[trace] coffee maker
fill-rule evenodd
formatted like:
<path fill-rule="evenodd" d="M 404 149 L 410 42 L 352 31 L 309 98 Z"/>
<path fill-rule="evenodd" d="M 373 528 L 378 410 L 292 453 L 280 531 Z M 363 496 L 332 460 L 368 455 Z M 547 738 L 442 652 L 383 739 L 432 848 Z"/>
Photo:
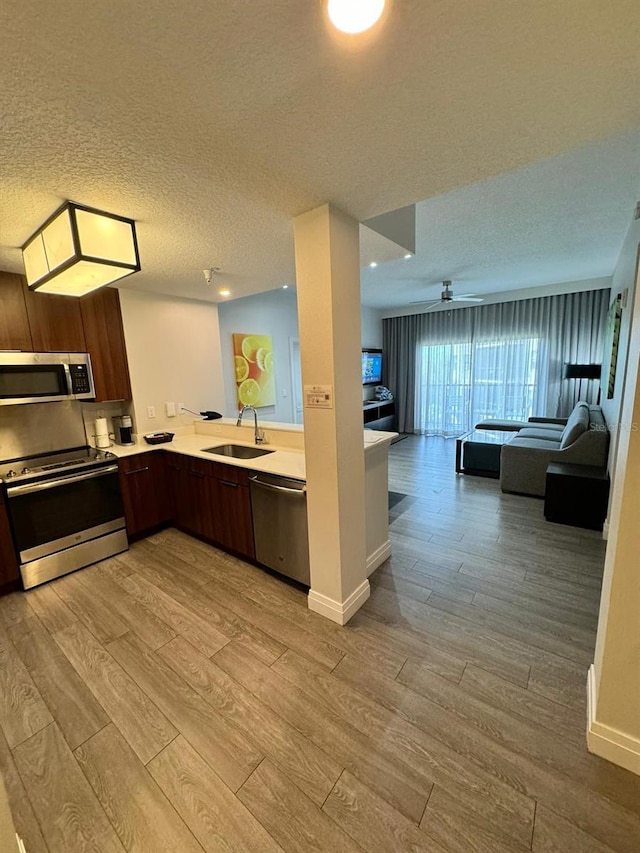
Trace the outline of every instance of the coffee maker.
<path fill-rule="evenodd" d="M 128 415 L 127 415 L 113 417 L 113 423 L 115 439 L 116 444 L 124 446 L 134 445 L 132 418 Z"/>

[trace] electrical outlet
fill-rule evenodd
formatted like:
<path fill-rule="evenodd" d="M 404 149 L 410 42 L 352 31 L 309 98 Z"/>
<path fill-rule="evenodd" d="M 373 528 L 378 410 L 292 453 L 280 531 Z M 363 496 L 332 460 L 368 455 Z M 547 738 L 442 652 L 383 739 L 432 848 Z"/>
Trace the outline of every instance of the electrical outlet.
<path fill-rule="evenodd" d="M 183 403 L 178 403 L 177 406 L 177 411 L 178 415 L 188 414 L 186 413 L 185 407 Z"/>
<path fill-rule="evenodd" d="M 152 419 L 156 417 L 156 411 L 154 406 L 148 406 L 147 409 L 147 417 L 148 419 Z"/>
<path fill-rule="evenodd" d="M 167 418 L 171 418 L 176 416 L 176 406 L 175 402 L 165 402 L 165 411 Z"/>

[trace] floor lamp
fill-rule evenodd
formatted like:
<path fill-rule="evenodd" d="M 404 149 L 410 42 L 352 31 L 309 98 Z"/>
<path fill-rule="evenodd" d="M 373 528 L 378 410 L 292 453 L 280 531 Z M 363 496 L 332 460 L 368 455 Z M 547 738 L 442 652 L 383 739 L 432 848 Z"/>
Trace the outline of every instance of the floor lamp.
<path fill-rule="evenodd" d="M 583 379 L 590 380 L 600 380 L 601 374 L 601 364 L 588 364 L 566 363 L 564 373 L 564 379 L 570 379 L 579 380 Z M 600 405 L 600 386 L 598 389 L 597 404 Z"/>

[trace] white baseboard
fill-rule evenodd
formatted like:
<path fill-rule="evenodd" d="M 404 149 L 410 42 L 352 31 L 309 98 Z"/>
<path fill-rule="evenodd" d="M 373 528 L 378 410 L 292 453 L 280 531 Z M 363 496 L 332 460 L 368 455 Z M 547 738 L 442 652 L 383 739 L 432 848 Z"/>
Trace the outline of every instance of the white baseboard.
<path fill-rule="evenodd" d="M 373 572 L 376 569 L 391 556 L 391 544 L 390 540 L 388 540 L 367 557 L 366 566 L 367 577 L 369 577 Z"/>
<path fill-rule="evenodd" d="M 640 740 L 616 729 L 598 722 L 595 718 L 596 708 L 596 688 L 595 669 L 593 663 L 588 671 L 587 688 L 587 745 L 590 752 L 624 768 L 640 776 Z"/>
<path fill-rule="evenodd" d="M 365 579 L 359 587 L 342 602 L 330 598 L 311 589 L 308 595 L 308 605 L 309 609 L 341 625 L 345 625 L 370 596 L 370 587 L 368 579 Z"/>
<path fill-rule="evenodd" d="M 607 541 L 609 537 L 609 521 L 608 517 L 606 518 L 603 525 L 602 536 L 603 540 Z"/>

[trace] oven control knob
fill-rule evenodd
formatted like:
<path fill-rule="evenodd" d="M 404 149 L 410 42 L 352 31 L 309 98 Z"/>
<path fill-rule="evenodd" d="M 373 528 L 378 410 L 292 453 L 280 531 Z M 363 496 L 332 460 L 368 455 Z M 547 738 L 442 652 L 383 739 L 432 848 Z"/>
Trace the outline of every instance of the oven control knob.
<path fill-rule="evenodd" d="M 6 478 L 12 478 L 17 476 L 17 473 L 12 469 L 11 469 L 5 474 Z"/>
<path fill-rule="evenodd" d="M 30 473 L 30 469 L 28 467 L 24 467 L 21 472 L 24 476 L 25 475 Z"/>

